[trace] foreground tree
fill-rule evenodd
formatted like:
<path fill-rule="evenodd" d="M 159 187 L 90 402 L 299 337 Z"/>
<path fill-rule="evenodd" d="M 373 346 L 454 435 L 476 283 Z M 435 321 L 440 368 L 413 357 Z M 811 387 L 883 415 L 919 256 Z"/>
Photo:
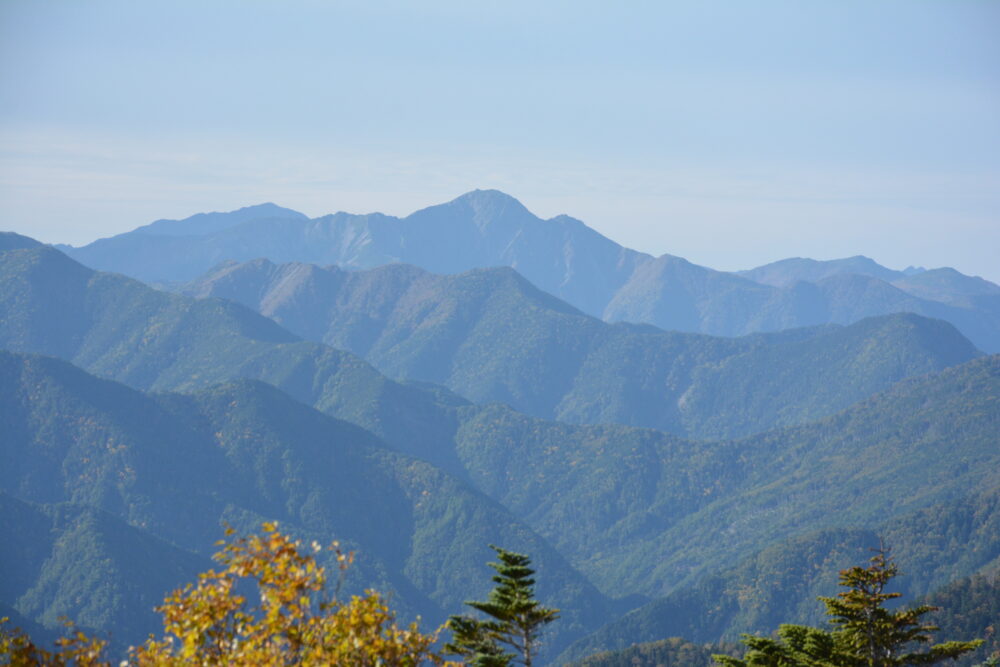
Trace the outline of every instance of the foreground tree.
<path fill-rule="evenodd" d="M 486 621 L 467 616 L 452 616 L 446 626 L 453 631 L 452 641 L 445 646 L 445 652 L 465 657 L 470 665 L 477 667 L 505 667 L 516 660 L 527 667 L 531 667 L 537 655 L 541 633 L 545 626 L 557 619 L 559 610 L 542 606 L 534 597 L 534 581 L 529 557 L 490 545 L 497 553 L 498 562 L 488 563 L 498 573 L 491 578 L 497 584 L 490 593 L 486 601 L 470 601 L 465 604 L 487 615 Z M 509 652 L 508 647 L 516 652 Z"/>
<path fill-rule="evenodd" d="M 781 625 L 776 639 L 744 635 L 743 643 L 750 649 L 743 660 L 723 655 L 712 656 L 724 667 L 896 667 L 930 665 L 944 660 L 957 658 L 976 649 L 982 641 L 951 641 L 917 649 L 931 641 L 931 633 L 937 630 L 936 626 L 922 622 L 920 617 L 938 608 L 926 605 L 905 609 L 886 609 L 885 602 L 901 597 L 899 593 L 886 593 L 887 584 L 898 574 L 898 568 L 884 549 L 879 549 L 866 567 L 856 566 L 840 572 L 840 585 L 848 589 L 833 597 L 822 597 L 833 631 L 797 625 Z"/>
<path fill-rule="evenodd" d="M 86 636 L 83 632 L 74 629 L 72 624 L 67 622 L 67 635 L 57 640 L 55 651 L 49 651 L 37 645 L 25 634 L 19 630 L 6 628 L 9 618 L 0 618 L 0 664 L 16 667 L 24 667 L 40 665 L 55 667 L 63 667 L 71 664 L 80 667 L 105 667 L 109 665 L 104 656 L 107 642 Z"/>
<path fill-rule="evenodd" d="M 279 532 L 275 523 L 264 523 L 263 534 L 232 540 L 215 557 L 225 568 L 202 573 L 197 582 L 170 594 L 158 610 L 163 616 L 165 636 L 133 649 L 129 663 L 143 667 L 185 665 L 283 666 L 287 665 L 414 666 L 427 662 L 445 665 L 445 661 L 431 650 L 438 634 L 422 634 L 414 623 L 402 629 L 377 592 L 371 591 L 342 603 L 336 599 L 336 590 L 328 597 L 326 570 L 315 561 L 320 547 L 314 543 L 312 553 L 303 553 L 300 544 Z M 104 643 L 77 633 L 62 641 L 55 652 L 41 651 L 22 632 L 0 633 L 0 664 L 23 665 L 110 665 L 103 655 Z M 259 606 L 252 607 L 238 589 L 245 579 L 257 584 Z M 342 575 L 352 559 L 334 544 L 332 548 Z"/>

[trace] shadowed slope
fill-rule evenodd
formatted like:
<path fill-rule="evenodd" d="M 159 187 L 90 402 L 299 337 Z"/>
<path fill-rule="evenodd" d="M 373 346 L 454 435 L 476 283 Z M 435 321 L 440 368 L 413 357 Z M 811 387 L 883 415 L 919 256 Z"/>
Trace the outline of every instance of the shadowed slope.
<path fill-rule="evenodd" d="M 211 553 L 223 519 L 243 533 L 254 529 L 262 519 L 277 520 L 303 538 L 325 542 L 336 537 L 360 553 L 349 583 L 352 590 L 372 586 L 394 594 L 394 606 L 437 623 L 460 609 L 464 598 L 482 594 L 489 581 L 484 567 L 488 543 L 503 543 L 532 554 L 541 571 L 540 592 L 566 611 L 566 620 L 552 637 L 556 647 L 598 623 L 606 614 L 606 601 L 542 539 L 494 502 L 428 464 L 394 452 L 371 434 L 300 404 L 268 385 L 250 380 L 216 386 L 192 395 L 144 394 L 113 382 L 97 379 L 57 359 L 0 353 L 0 416 L 9 429 L 0 446 L 3 460 L 15 463 L 0 471 L 0 490 L 30 502 L 66 503 L 106 512 L 129 524 L 131 533 L 154 536 L 200 554 Z M 22 554 L 11 554 L 19 579 L 7 593 L 21 612 L 49 624 L 52 607 L 72 585 L 103 591 L 96 608 L 71 607 L 95 627 L 119 627 L 119 617 L 136 613 L 136 599 L 115 595 L 110 578 L 120 579 L 122 587 L 141 587 L 147 563 L 142 551 L 125 544 L 120 548 L 135 551 L 130 567 L 112 571 L 102 566 L 78 582 L 80 571 L 62 552 L 60 567 L 32 575 L 32 552 L 47 553 L 44 533 Z M 105 540 L 111 549 L 123 541 L 112 536 Z"/>
<path fill-rule="evenodd" d="M 983 578 L 969 579 L 970 575 L 994 570 L 1000 556 L 1000 494 L 995 489 L 962 500 L 942 503 L 863 529 L 854 528 L 826 530 L 769 546 L 734 567 L 708 575 L 692 586 L 685 587 L 632 611 L 571 646 L 560 657 L 560 661 L 680 635 L 695 642 L 736 641 L 741 633 L 770 634 L 782 623 L 821 625 L 827 620 L 816 596 L 836 594 L 839 570 L 867 561 L 880 542 L 890 545 L 903 573 L 893 587 L 912 603 L 930 592 L 930 600 L 945 607 L 940 617 L 949 627 L 945 636 L 961 639 L 979 638 L 990 623 L 974 619 L 968 628 L 959 620 L 970 615 L 973 608 L 988 612 L 984 597 L 991 587 Z M 973 599 L 955 600 L 961 591 Z"/>

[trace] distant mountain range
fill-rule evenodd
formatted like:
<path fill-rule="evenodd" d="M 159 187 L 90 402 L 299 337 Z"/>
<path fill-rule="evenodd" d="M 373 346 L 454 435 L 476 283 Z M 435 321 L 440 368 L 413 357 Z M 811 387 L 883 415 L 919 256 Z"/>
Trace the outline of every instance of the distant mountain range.
<path fill-rule="evenodd" d="M 528 552 L 539 569 L 539 597 L 563 612 L 548 637 L 546 659 L 557 663 L 612 649 L 606 664 L 685 657 L 706 666 L 709 643 L 735 640 L 741 632 L 769 633 L 782 621 L 820 623 L 815 595 L 836 593 L 836 570 L 861 561 L 880 537 L 889 541 L 905 574 L 898 583 L 908 596 L 971 604 L 942 621 L 955 636 L 986 632 L 1000 559 L 1000 357 L 1000 313 L 1000 286 L 947 269 L 892 271 L 862 256 L 829 262 L 793 258 L 737 274 L 714 271 L 668 255 L 656 258 L 623 248 L 571 218 L 538 219 L 513 198 L 495 191 L 477 191 L 402 218 L 341 213 L 316 219 L 270 204 L 155 223 L 66 253 L 13 232 L 0 235 L 0 531 L 18 538 L 0 542 L 0 612 L 47 638 L 65 613 L 91 631 L 112 631 L 116 651 L 156 628 L 152 608 L 168 590 L 205 569 L 223 520 L 244 533 L 271 519 L 304 540 L 340 540 L 359 553 L 347 587 L 383 589 L 403 616 L 437 623 L 489 589 L 488 543 Z"/>
<path fill-rule="evenodd" d="M 244 531 L 268 517 L 311 539 L 342 538 L 362 553 L 355 583 L 391 590 L 403 611 L 439 620 L 486 587 L 484 544 L 497 542 L 530 552 L 540 566 L 544 597 L 566 613 L 549 645 L 555 653 L 580 640 L 565 656 L 659 637 L 634 627 L 674 632 L 668 606 L 681 599 L 725 636 L 804 616 L 796 597 L 822 588 L 834 569 L 877 532 L 892 534 L 916 568 L 909 589 L 918 593 L 983 570 L 997 555 L 994 490 L 1000 487 L 1000 356 L 982 356 L 951 324 L 909 314 L 733 339 L 665 332 L 649 325 L 606 324 L 543 292 L 508 268 L 442 276 L 399 264 L 362 271 L 257 262 L 227 265 L 185 288 L 195 295 L 222 294 L 235 300 L 167 294 L 120 275 L 96 272 L 24 236 L 0 236 L 0 349 L 0 412 L 4 430 L 0 515 L 24 541 L 0 546 L 0 560 L 18 576 L 0 587 L 0 607 L 48 627 L 63 612 L 94 628 L 115 628 L 131 641 L 148 629 L 148 601 L 201 565 L 223 518 Z M 142 583 L 128 558 L 151 551 L 164 576 Z M 698 441 L 628 424 L 657 418 L 676 434 L 716 438 Z M 400 379 L 390 380 L 365 361 L 328 343 L 357 350 Z M 766 583 L 778 571 L 789 573 L 783 594 Z M 618 616 L 649 598 L 658 599 L 622 618 Z M 940 532 L 952 523 L 964 533 Z M 283 324 L 317 339 L 305 340 Z"/>
<path fill-rule="evenodd" d="M 498 266 L 511 266 L 535 285 L 588 314 L 610 321 L 649 323 L 665 329 L 729 336 L 829 323 L 848 324 L 873 315 L 907 311 L 949 321 L 985 352 L 1000 352 L 1000 286 L 947 269 L 893 271 L 863 257 L 823 262 L 793 258 L 737 274 L 715 271 L 666 254 L 658 258 L 620 246 L 573 218 L 561 215 L 546 221 L 535 216 L 514 198 L 495 190 L 474 191 L 445 204 L 423 209 L 403 218 L 377 214 L 357 215 L 338 213 L 313 219 L 269 203 L 226 213 L 199 214 L 183 220 L 162 220 L 80 248 L 58 247 L 91 268 L 123 273 L 151 283 L 172 284 L 190 281 L 223 261 L 265 258 L 278 263 L 299 262 L 365 269 L 392 263 L 408 263 L 442 275 Z"/>
<path fill-rule="evenodd" d="M 882 316 L 845 327 L 824 327 L 732 339 L 661 331 L 648 326 L 603 323 L 542 292 L 510 268 L 484 269 L 443 277 L 407 265 L 393 264 L 362 272 L 300 264 L 274 265 L 265 260 L 222 266 L 181 290 L 188 295 L 220 297 L 247 305 L 304 338 L 354 352 L 391 377 L 440 383 L 474 402 L 501 401 L 536 417 L 576 423 L 620 423 L 648 427 L 694 438 L 729 438 L 818 418 L 843 408 L 905 377 L 939 369 L 973 359 L 979 352 L 949 325 L 907 315 Z"/>
<path fill-rule="evenodd" d="M 406 380 L 438 381 L 455 387 L 473 401 L 502 401 L 535 416 L 587 423 L 615 422 L 653 427 L 695 437 L 733 437 L 823 417 L 906 378 L 967 361 L 980 353 L 949 324 L 912 315 L 892 315 L 840 327 L 729 339 L 663 332 L 651 327 L 604 324 L 537 290 L 514 272 L 504 269 L 443 278 L 396 265 L 366 273 L 315 275 L 349 278 L 342 293 L 319 292 L 334 307 L 313 311 L 307 296 L 320 289 L 322 282 L 304 284 L 305 314 L 343 314 L 345 323 L 334 343 L 354 348 L 350 341 L 377 342 L 385 355 L 360 350 L 383 363 L 399 360 L 391 370 Z M 316 342 L 306 342 L 271 320 L 233 301 L 189 298 L 158 291 L 119 275 L 94 272 L 53 249 L 43 246 L 6 252 L 0 270 L 0 306 L 7 315 L 0 323 L 0 346 L 11 350 L 56 355 L 94 372 L 145 390 L 191 390 L 245 376 L 263 380 L 330 414 L 360 424 L 412 454 L 440 463 L 431 452 L 452 421 L 431 407 L 442 400 L 441 393 L 391 381 L 353 354 Z M 421 277 L 408 291 L 406 275 Z"/>

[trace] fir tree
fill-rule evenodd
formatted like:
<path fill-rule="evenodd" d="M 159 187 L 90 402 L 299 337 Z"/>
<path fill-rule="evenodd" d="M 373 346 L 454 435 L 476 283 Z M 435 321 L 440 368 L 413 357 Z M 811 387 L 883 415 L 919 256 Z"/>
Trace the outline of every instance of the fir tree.
<path fill-rule="evenodd" d="M 937 627 L 921 622 L 921 616 L 938 608 L 927 605 L 898 609 L 887 609 L 884 604 L 901 596 L 897 593 L 886 592 L 888 584 L 899 570 L 884 548 L 879 548 L 867 567 L 857 566 L 841 571 L 839 584 L 849 589 L 833 597 L 821 597 L 831 618 L 832 630 L 785 624 L 779 628 L 776 639 L 744 635 L 743 642 L 749 649 L 743 660 L 724 655 L 713 656 L 722 667 L 898 667 L 930 665 L 948 659 L 954 659 L 977 648 L 982 641 L 952 641 L 933 645 L 922 651 L 916 650 L 918 645 L 928 643 Z"/>
<path fill-rule="evenodd" d="M 545 626 L 558 618 L 558 610 L 542 606 L 534 597 L 534 581 L 529 557 L 490 545 L 497 553 L 498 562 L 488 564 L 498 572 L 492 578 L 496 585 L 485 601 L 470 601 L 466 604 L 486 615 L 488 620 L 481 620 L 468 616 L 452 616 L 447 623 L 453 634 L 453 640 L 445 647 L 445 651 L 465 657 L 471 665 L 479 667 L 505 667 L 517 658 L 526 667 L 531 667 L 538 651 L 540 635 Z M 508 652 L 507 647 L 517 652 Z"/>
<path fill-rule="evenodd" d="M 953 641 L 931 646 L 926 651 L 914 652 L 906 650 L 928 642 L 937 627 L 921 621 L 921 617 L 937 608 L 929 605 L 893 610 L 887 609 L 884 603 L 902 596 L 897 592 L 886 592 L 888 584 L 898 573 L 898 568 L 883 548 L 879 548 L 867 567 L 856 566 L 840 572 L 840 585 L 849 589 L 833 597 L 821 597 L 841 645 L 868 667 L 896 667 L 906 665 L 928 665 L 950 658 L 954 659 L 976 648 L 981 642 L 963 642 Z"/>

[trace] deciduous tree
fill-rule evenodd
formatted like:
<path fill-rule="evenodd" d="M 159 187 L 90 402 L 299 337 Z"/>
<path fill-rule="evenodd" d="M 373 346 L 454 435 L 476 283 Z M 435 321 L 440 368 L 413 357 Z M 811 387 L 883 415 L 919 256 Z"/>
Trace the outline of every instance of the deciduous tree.
<path fill-rule="evenodd" d="M 163 617 L 165 635 L 160 640 L 152 637 L 142 646 L 132 650 L 129 663 L 141 667 L 160 667 L 190 665 L 275 666 L 347 665 L 359 667 L 391 666 L 412 667 L 428 662 L 448 665 L 432 648 L 438 633 L 422 634 L 415 623 L 402 628 L 377 592 L 368 591 L 345 602 L 327 598 L 327 571 L 315 560 L 320 547 L 315 543 L 311 552 L 303 551 L 300 543 L 279 532 L 275 523 L 264 523 L 263 534 L 231 540 L 215 557 L 224 568 L 201 573 L 197 582 L 170 594 L 158 610 Z M 77 632 L 62 640 L 54 653 L 37 648 L 22 632 L 0 632 L 0 663 L 16 665 L 50 665 L 54 667 L 70 664 L 93 667 L 110 665 L 104 657 L 104 643 Z M 252 605 L 240 591 L 243 580 L 255 582 L 260 605 Z M 331 547 L 342 574 L 352 559 L 335 544 Z"/>

